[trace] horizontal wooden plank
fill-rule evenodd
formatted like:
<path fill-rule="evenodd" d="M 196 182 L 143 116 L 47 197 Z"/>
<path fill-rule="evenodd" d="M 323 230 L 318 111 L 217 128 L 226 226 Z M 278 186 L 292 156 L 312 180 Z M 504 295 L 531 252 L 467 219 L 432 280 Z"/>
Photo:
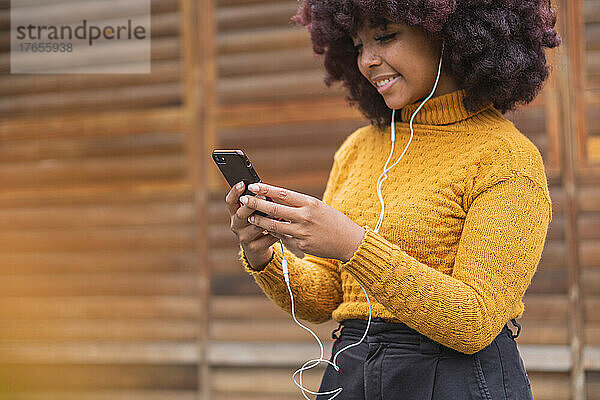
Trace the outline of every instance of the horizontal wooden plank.
<path fill-rule="evenodd" d="M 55 400 L 59 399 L 64 400 L 198 400 L 197 390 L 113 390 L 91 391 L 87 390 L 85 391 L 67 392 L 63 391 L 57 392 L 12 392 L 8 394 L 10 400 Z"/>
<path fill-rule="evenodd" d="M 537 270 L 532 280 L 531 286 L 529 287 L 528 292 L 532 294 L 565 294 L 567 291 L 567 272 L 566 268 L 556 269 L 546 269 L 542 268 Z"/>
<path fill-rule="evenodd" d="M 55 185 L 73 184 L 79 182 L 108 181 L 130 181 L 140 179 L 152 180 L 169 178 L 178 179 L 185 175 L 187 166 L 186 161 L 180 154 L 167 154 L 169 155 L 127 156 L 117 156 L 109 158 L 65 159 L 55 159 L 35 161 L 13 162 L 2 165 L 3 173 L 0 177 L 0 184 L 7 189 L 27 187 L 45 187 Z"/>
<path fill-rule="evenodd" d="M 213 320 L 226 320 L 263 319 L 288 320 L 290 316 L 274 304 L 274 303 L 264 296 L 212 296 L 210 303 L 210 315 Z"/>
<path fill-rule="evenodd" d="M 533 345 L 519 345 L 518 347 L 527 370 L 555 372 L 568 372 L 571 368 L 571 360 L 570 351 L 568 346 L 551 346 L 547 345 L 543 346 Z"/>
<path fill-rule="evenodd" d="M 528 106 L 506 114 L 506 118 L 513 122 L 518 129 L 527 136 L 545 131 L 545 110 L 543 107 L 530 105 Z"/>
<path fill-rule="evenodd" d="M 25 346 L 30 342 L 41 341 L 50 341 L 75 342 L 82 341 L 129 342 L 133 343 L 148 341 L 194 341 L 199 339 L 200 331 L 199 321 L 194 320 L 158 319 L 116 320 L 112 318 L 102 319 L 87 318 L 83 319 L 29 319 L 1 320 L 0 333 L 0 341 L 12 341 L 20 343 Z"/>
<path fill-rule="evenodd" d="M 37 12 L 42 13 L 52 22 L 58 24 L 64 24 L 80 19 L 81 15 L 86 15 L 93 16 L 93 20 L 99 20 L 117 18 L 130 15 L 130 16 L 139 14 L 145 4 L 144 2 L 134 1 L 125 5 L 121 5 L 117 8 L 111 7 L 102 1 L 89 0 L 84 4 L 77 1 L 31 2 L 25 3 L 31 8 L 32 12 Z M 149 4 L 154 13 L 172 11 L 177 9 L 178 2 L 173 0 L 154 0 Z M 5 21 L 8 16 L 3 16 L 0 20 Z"/>
<path fill-rule="evenodd" d="M 188 180 L 170 178 L 170 179 L 155 180 L 147 182 L 140 181 L 134 182 L 87 182 L 71 186 L 57 185 L 47 187 L 23 188 L 0 191 L 0 208 L 40 207 L 54 205 L 98 204 L 96 203 L 110 204 L 139 203 L 162 201 L 192 201 L 193 195 L 191 185 Z"/>
<path fill-rule="evenodd" d="M 318 70 L 299 72 L 287 72 L 276 74 L 269 74 L 224 78 L 219 80 L 216 85 L 216 91 L 217 101 L 221 106 L 238 103 L 272 101 L 295 100 L 303 98 L 326 97 L 341 97 L 345 95 L 344 90 L 338 85 L 327 88 L 323 82 L 323 72 Z"/>
<path fill-rule="evenodd" d="M 597 311 L 600 310 L 600 295 L 589 295 L 584 298 L 584 311 L 585 321 L 590 322 L 600 322 L 600 313 Z"/>
<path fill-rule="evenodd" d="M 313 146 L 281 146 L 275 151 L 268 149 L 253 149 L 245 152 L 252 161 L 254 168 L 259 171 L 262 177 L 278 175 L 293 175 L 299 172 L 306 174 L 310 173 L 314 171 L 321 175 L 329 175 L 329 171 L 333 164 L 333 157 L 337 147 L 333 146 L 322 145 L 316 148 Z"/>
<path fill-rule="evenodd" d="M 269 26 L 282 25 L 286 25 L 289 21 L 290 17 L 295 14 L 298 6 L 295 2 L 287 1 L 278 1 L 276 2 L 271 1 L 263 3 L 255 4 L 246 2 L 235 6 L 225 7 L 219 6 L 216 10 L 217 25 L 219 32 Z"/>
<path fill-rule="evenodd" d="M 209 336 L 211 340 L 220 341 L 256 341 L 275 342 L 290 341 L 307 342 L 314 341 L 313 337 L 293 322 L 290 317 L 286 320 L 275 320 L 269 319 L 265 320 L 257 319 L 235 320 L 212 320 L 209 326 Z M 311 329 L 320 337 L 327 338 L 331 338 L 331 332 L 339 325 L 334 321 L 330 321 L 326 323 L 318 325 L 310 325 Z"/>
<path fill-rule="evenodd" d="M 245 365 L 249 367 L 289 367 L 297 364 L 301 365 L 310 358 L 317 358 L 319 355 L 319 349 L 316 343 L 280 342 L 282 343 L 256 342 L 250 342 L 250 338 L 248 342 L 212 342 L 208 348 L 208 359 L 212 367 L 239 367 Z M 324 356 L 328 357 L 331 353 L 332 341 L 330 340 L 324 344 Z"/>
<path fill-rule="evenodd" d="M 146 295 L 198 295 L 200 288 L 200 279 L 196 273 L 178 272 L 180 273 L 154 273 L 150 274 L 132 273 L 63 274 L 59 275 L 52 274 L 31 276 L 26 275 L 18 276 L 2 276 L 3 283 L 6 285 L 2 292 L 2 296 L 21 297 L 71 296 Z"/>
<path fill-rule="evenodd" d="M 310 36 L 305 29 L 285 27 L 272 27 L 253 29 L 249 29 L 231 32 L 225 32 L 217 34 L 217 54 L 222 54 L 242 52 L 253 52 L 270 49 L 272 50 L 276 49 L 304 47 L 310 47 Z"/>
<path fill-rule="evenodd" d="M 11 382 L 10 389 L 12 393 L 36 393 L 40 395 L 47 393 L 67 393 L 79 392 L 83 395 L 95 393 L 97 394 L 122 391 L 126 392 L 142 389 L 159 393 L 166 390 L 191 390 L 197 388 L 197 370 L 195 366 L 183 365 L 122 365 L 42 364 L 1 364 L 0 371 L 4 382 Z M 0 391 L 8 389 L 3 387 Z"/>
<path fill-rule="evenodd" d="M 150 6 L 152 15 L 153 14 L 166 13 L 175 11 L 179 10 L 180 6 L 180 0 L 151 0 Z"/>
<path fill-rule="evenodd" d="M 97 112 L 86 114 L 66 114 L 39 116 L 33 118 L 17 117 L 0 119 L 0 141 L 32 140 L 56 138 L 75 138 L 80 139 L 84 137 L 114 137 L 122 135 L 133 135 L 137 133 L 162 132 L 184 132 L 190 127 L 189 120 L 183 110 L 176 107 L 157 110 L 101 112 Z"/>
<path fill-rule="evenodd" d="M 263 3 L 264 3 L 270 0 L 217 0 L 216 3 L 218 8 L 234 6 Z"/>
<path fill-rule="evenodd" d="M 551 220 L 547 234 L 546 241 L 564 241 L 565 235 L 565 220 L 564 216 L 553 212 L 552 220 Z"/>
<path fill-rule="evenodd" d="M 540 262 L 538 266 L 538 271 L 548 269 L 552 269 L 561 270 L 566 268 L 566 260 L 565 245 L 563 241 L 547 239 L 544 248 Z"/>
<path fill-rule="evenodd" d="M 151 10 L 151 18 L 150 27 L 151 41 L 158 37 L 173 36 L 178 36 L 181 31 L 181 15 L 178 9 L 174 8 L 173 10 L 168 10 L 158 13 L 154 10 Z M 179 5 L 177 1 L 177 4 L 172 4 L 176 7 Z"/>
<path fill-rule="evenodd" d="M 39 363 L 50 364 L 55 363 L 62 364 L 66 363 L 77 364 L 159 364 L 193 365 L 198 363 L 199 344 L 194 342 L 175 342 L 171 343 L 165 342 L 109 343 L 98 342 L 66 343 L 36 342 L 25 345 L 12 343 L 0 343 L 0 363 Z"/>
<path fill-rule="evenodd" d="M 568 310 L 568 299 L 566 295 L 561 295 L 551 294 L 547 295 L 543 294 L 532 294 L 526 293 L 526 294 L 523 300 L 525 308 L 524 315 L 525 319 L 533 319 L 537 321 L 554 321 L 566 323 Z"/>
<path fill-rule="evenodd" d="M 56 97 L 70 95 L 64 92 L 88 91 L 105 88 L 129 86 L 162 84 L 172 82 L 178 82 L 181 78 L 181 64 L 179 60 L 159 60 L 152 63 L 151 74 L 63 74 L 7 75 L 0 75 L 0 90 L 4 96 L 14 96 L 17 100 L 22 99 L 26 100 L 35 93 L 50 93 Z M 33 101 L 39 98 L 31 97 Z"/>
<path fill-rule="evenodd" d="M 584 19 L 585 23 L 600 22 L 600 2 L 596 1 L 583 1 L 583 11 Z"/>
<path fill-rule="evenodd" d="M 0 147 L 0 163 L 14 162 L 21 163 L 27 161 L 38 161 L 52 159 L 74 159 L 108 157 L 121 157 L 125 156 L 134 157 L 148 155 L 185 154 L 185 134 L 178 132 L 149 132 L 147 133 L 136 133 L 129 135 L 109 137 L 100 134 L 96 137 L 85 136 L 78 138 L 49 138 L 39 137 L 36 141 L 25 140 L 5 141 Z"/>
<path fill-rule="evenodd" d="M 278 149 L 283 146 L 293 147 L 298 146 L 330 146 L 337 149 L 350 134 L 366 124 L 365 121 L 350 120 L 346 121 L 334 120 L 322 120 L 324 121 L 286 122 L 283 129 L 282 123 L 266 125 L 245 125 L 229 127 L 220 127 L 218 131 L 219 145 L 224 148 L 231 148 L 238 147 L 246 150 L 263 149 Z"/>
<path fill-rule="evenodd" d="M 88 251 L 71 251 L 59 252 L 50 250 L 45 252 L 12 252 L 0 254 L 0 275 L 24 275 L 45 274 L 51 272 L 55 274 L 68 273 L 129 272 L 190 272 L 198 270 L 198 256 L 193 249 L 186 250 L 178 249 L 174 251 L 170 249 L 149 249 L 142 252 L 135 250 L 124 250 L 120 251 L 110 250 Z"/>
<path fill-rule="evenodd" d="M 179 82 L 167 82 L 148 85 L 129 86 L 72 92 L 68 93 L 62 92 L 58 95 L 54 93 L 50 93 L 16 96 L 0 99 L 0 115 L 16 115 L 30 113 L 42 113 L 79 111 L 136 109 L 163 106 L 182 103 L 183 99 L 183 85 Z"/>
<path fill-rule="evenodd" d="M 168 225 L 189 224 L 194 222 L 195 214 L 195 206 L 191 203 L 156 202 L 146 204 L 126 205 L 87 205 L 75 207 L 71 206 L 35 208 L 16 208 L 5 210 L 0 209 L 0 227 L 5 233 L 12 230 L 21 231 L 43 229 L 55 229 L 71 227 L 76 228 L 140 226 L 146 226 L 150 229 L 159 225 Z"/>
<path fill-rule="evenodd" d="M 584 29 L 585 47 L 586 51 L 593 50 L 600 50 L 600 40 L 597 39 L 600 37 L 600 23 L 596 23 L 594 24 L 586 24 Z M 589 3 L 591 2 L 586 2 Z"/>
<path fill-rule="evenodd" d="M 295 369 L 289 368 L 256 368 L 248 369 L 240 367 L 235 368 L 231 367 L 225 368 L 214 368 L 211 372 L 211 386 L 213 391 L 217 393 L 239 395 L 242 393 L 265 394 L 289 395 L 295 394 L 297 400 L 301 396 L 297 388 L 290 379 Z M 322 376 L 322 368 L 316 368 L 304 374 L 304 382 L 306 386 L 317 390 Z"/>
<path fill-rule="evenodd" d="M 600 346 L 600 323 L 586 319 L 584 322 L 584 340 L 587 345 L 596 347 Z M 597 310 L 595 314 L 598 314 Z"/>
<path fill-rule="evenodd" d="M 578 197 L 578 207 L 580 212 L 600 212 L 600 187 L 582 186 L 578 188 L 577 199 Z"/>
<path fill-rule="evenodd" d="M 142 250 L 193 249 L 198 228 L 191 225 L 163 226 L 150 229 L 143 226 L 138 227 L 102 228 L 81 228 L 51 229 L 21 232 L 14 231 L 3 234 L 3 240 L 0 244 L 0 254 L 4 252 L 9 253 L 17 252 L 86 251 L 127 250 Z"/>
<path fill-rule="evenodd" d="M 600 268 L 583 268 L 581 275 L 581 288 L 584 294 L 588 296 L 600 296 Z M 595 263 L 594 266 L 598 266 Z"/>
<path fill-rule="evenodd" d="M 598 245 L 599 240 L 582 240 L 579 244 L 580 264 L 585 268 L 600 268 L 600 249 Z"/>
<path fill-rule="evenodd" d="M 584 368 L 589 370 L 600 371 L 600 347 L 591 347 L 589 346 L 584 349 L 583 358 L 583 364 Z"/>
<path fill-rule="evenodd" d="M 219 108 L 217 118 L 218 128 L 241 127 L 256 125 L 270 125 L 309 121 L 333 121 L 344 120 L 365 121 L 364 117 L 355 109 L 351 108 L 342 98 L 323 99 L 322 98 L 290 101 L 237 104 Z"/>
<path fill-rule="evenodd" d="M 526 310 L 524 315 L 527 317 L 518 320 L 522 327 L 523 328 L 517 341 L 521 344 L 529 344 L 560 345 L 567 345 L 569 341 L 568 324 L 566 319 L 561 321 L 557 320 L 544 320 L 544 316 L 542 315 L 530 313 Z"/>
<path fill-rule="evenodd" d="M 300 72 L 308 70 L 316 70 L 322 68 L 321 64 L 318 59 L 314 57 L 311 49 L 307 47 L 293 49 L 283 49 L 259 51 L 250 53 L 233 53 L 220 55 L 217 59 L 217 68 L 219 79 L 224 79 L 242 76 L 272 74 L 276 77 L 282 73 L 293 71 Z"/>
<path fill-rule="evenodd" d="M 298 400 L 298 393 L 260 393 L 262 392 L 255 393 L 241 392 L 237 393 L 233 392 L 213 392 L 211 398 L 215 400 Z"/>
<path fill-rule="evenodd" d="M 589 240 L 593 239 L 600 240 L 600 213 L 581 213 L 578 217 L 578 235 L 581 240 Z"/>
<path fill-rule="evenodd" d="M 168 295 L 157 295 L 151 294 L 140 296 L 126 293 L 121 295 L 109 295 L 101 296 L 89 294 L 84 294 L 80 296 L 54 296 L 34 297 L 2 296 L 0 303 L 0 320 L 18 319 L 26 317 L 34 319 L 43 318 L 52 318 L 58 321 L 81 318 L 111 319 L 115 320 L 122 319 L 198 319 L 201 315 L 201 308 L 197 297 L 176 294 Z"/>
<path fill-rule="evenodd" d="M 535 399 L 538 400 L 562 400 L 569 399 L 570 395 L 570 387 L 569 372 L 544 372 L 528 371 L 528 375 L 531 382 L 532 391 Z"/>

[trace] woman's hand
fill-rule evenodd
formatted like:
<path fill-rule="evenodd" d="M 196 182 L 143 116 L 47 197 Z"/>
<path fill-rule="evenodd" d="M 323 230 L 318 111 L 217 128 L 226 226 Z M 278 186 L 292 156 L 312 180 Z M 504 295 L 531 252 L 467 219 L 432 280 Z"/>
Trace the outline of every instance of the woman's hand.
<path fill-rule="evenodd" d="M 258 195 L 267 196 L 284 204 L 267 201 L 253 196 L 243 196 L 239 199 L 248 209 L 261 211 L 275 218 L 280 218 L 286 221 L 281 221 L 253 214 L 248 221 L 260 231 L 266 229 L 271 235 L 282 239 L 287 246 L 295 247 L 305 253 L 324 258 L 338 259 L 344 262 L 348 261 L 358 248 L 365 234 L 365 230 L 345 215 L 316 198 L 286 189 L 260 183 L 249 185 L 248 189 Z"/>
<path fill-rule="evenodd" d="M 228 193 L 225 199 L 230 215 L 230 228 L 236 235 L 244 251 L 246 257 L 253 269 L 260 270 L 264 268 L 271 258 L 273 253 L 272 245 L 279 240 L 277 237 L 270 235 L 263 229 L 248 223 L 248 218 L 255 210 L 239 204 L 239 197 L 244 191 L 244 183 L 239 181 Z"/>

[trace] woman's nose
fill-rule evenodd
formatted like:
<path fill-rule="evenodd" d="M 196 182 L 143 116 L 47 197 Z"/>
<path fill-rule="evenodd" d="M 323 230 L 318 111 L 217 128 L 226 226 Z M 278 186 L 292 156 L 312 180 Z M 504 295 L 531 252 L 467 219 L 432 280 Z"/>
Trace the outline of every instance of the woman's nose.
<path fill-rule="evenodd" d="M 380 56 L 379 55 L 371 51 L 367 52 L 366 51 L 362 53 L 361 61 L 366 68 L 372 68 L 381 64 L 382 61 Z"/>

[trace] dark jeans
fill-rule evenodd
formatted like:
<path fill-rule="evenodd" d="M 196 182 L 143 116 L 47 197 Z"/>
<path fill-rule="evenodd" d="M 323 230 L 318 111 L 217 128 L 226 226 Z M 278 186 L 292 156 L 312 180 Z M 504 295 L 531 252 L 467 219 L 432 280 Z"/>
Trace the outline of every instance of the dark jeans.
<path fill-rule="evenodd" d="M 514 339 L 520 331 L 520 326 L 513 320 L 519 330 L 515 336 L 506 324 L 490 345 L 475 354 L 467 355 L 444 346 L 424 336 L 402 323 L 389 323 L 374 318 L 368 335 L 363 343 L 341 353 L 336 363 L 341 367 L 338 373 L 328 364 L 319 391 L 326 391 L 342 387 L 343 391 L 334 400 L 471 400 L 533 400 L 530 383 Z M 341 335 L 332 334 L 336 339 L 333 346 L 333 354 L 343 347 L 360 340 L 366 327 L 366 320 L 347 320 L 342 323 Z M 332 395 L 318 396 L 316 400 L 326 400 Z"/>

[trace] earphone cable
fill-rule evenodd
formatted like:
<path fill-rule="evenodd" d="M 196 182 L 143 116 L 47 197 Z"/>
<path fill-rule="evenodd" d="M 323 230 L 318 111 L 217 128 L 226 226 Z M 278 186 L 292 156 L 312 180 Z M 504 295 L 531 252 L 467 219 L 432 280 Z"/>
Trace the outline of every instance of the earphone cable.
<path fill-rule="evenodd" d="M 306 394 L 321 395 L 333 395 L 327 400 L 332 400 L 336 397 L 343 391 L 343 387 L 324 392 L 317 392 L 309 390 L 303 386 L 303 372 L 316 367 L 321 363 L 326 363 L 330 365 L 338 372 L 340 367 L 337 364 L 337 358 L 342 352 L 359 345 L 365 340 L 371 325 L 372 317 L 372 309 L 369 297 L 364 287 L 358 282 L 366 298 L 368 304 L 369 312 L 368 320 L 366 328 L 360 340 L 345 347 L 336 352 L 331 361 L 324 358 L 324 348 L 322 343 L 318 336 L 309 328 L 299 322 L 295 315 L 295 307 L 293 294 L 290 283 L 288 267 L 282 240 L 279 239 L 282 255 L 282 270 L 291 301 L 291 312 L 293 319 L 300 327 L 309 332 L 318 343 L 320 352 L 319 358 L 306 361 L 302 366 L 293 373 L 292 380 L 296 386 L 300 389 L 303 396 L 306 400 L 311 400 Z M 437 87 L 441 74 L 444 45 L 443 42 L 437 72 L 437 76 L 432 90 L 425 100 L 419 105 L 412 115 L 409 124 L 411 134 L 408 142 L 399 158 L 392 166 L 387 167 L 394 153 L 395 139 L 395 109 L 392 109 L 391 130 L 391 152 L 385 164 L 383 173 L 379 177 L 377 181 L 377 192 L 381 207 L 381 212 L 374 231 L 378 233 L 384 216 L 385 206 L 381 189 L 382 184 L 387 178 L 387 174 L 403 157 L 412 141 L 414 135 L 413 124 L 414 118 L 421 109 L 433 95 Z M 299 381 L 296 381 L 296 376 L 298 376 Z"/>

